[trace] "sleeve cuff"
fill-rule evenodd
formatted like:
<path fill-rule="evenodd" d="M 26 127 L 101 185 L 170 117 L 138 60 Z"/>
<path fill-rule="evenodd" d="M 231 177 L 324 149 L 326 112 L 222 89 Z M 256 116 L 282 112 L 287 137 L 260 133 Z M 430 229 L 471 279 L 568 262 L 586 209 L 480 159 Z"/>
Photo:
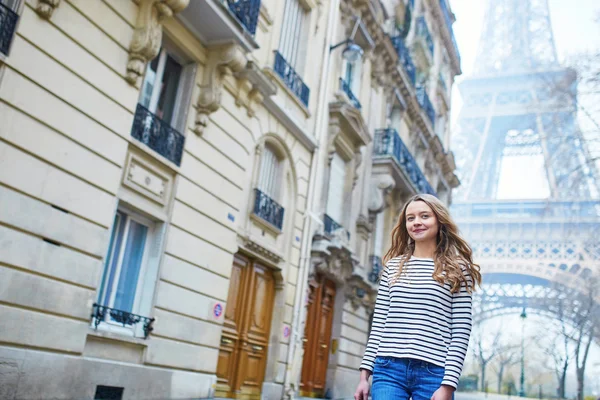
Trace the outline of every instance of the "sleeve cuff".
<path fill-rule="evenodd" d="M 443 381 L 442 381 L 441 385 L 445 385 L 453 387 L 456 391 L 458 385 L 457 382 L 454 381 L 449 378 L 444 377 Z"/>

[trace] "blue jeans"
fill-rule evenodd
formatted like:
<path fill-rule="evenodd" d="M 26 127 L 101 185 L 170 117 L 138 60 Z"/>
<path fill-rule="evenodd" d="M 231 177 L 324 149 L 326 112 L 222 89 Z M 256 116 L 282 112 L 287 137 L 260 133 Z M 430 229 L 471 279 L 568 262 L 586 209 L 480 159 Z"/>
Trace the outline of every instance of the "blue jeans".
<path fill-rule="evenodd" d="M 383 357 L 376 357 L 373 373 L 373 380 L 371 392 L 373 400 L 407 400 L 411 398 L 414 400 L 430 400 L 433 394 L 441 385 L 444 376 L 445 368 L 431 363 L 415 359 L 405 358 Z"/>

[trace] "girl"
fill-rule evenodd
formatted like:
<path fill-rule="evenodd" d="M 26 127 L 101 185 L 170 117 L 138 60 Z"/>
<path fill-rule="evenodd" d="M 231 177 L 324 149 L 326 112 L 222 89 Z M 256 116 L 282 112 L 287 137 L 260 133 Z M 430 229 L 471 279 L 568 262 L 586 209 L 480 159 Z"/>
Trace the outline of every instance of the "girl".
<path fill-rule="evenodd" d="M 367 400 L 369 393 L 369 375 L 373 375 L 372 398 L 376 400 L 445 400 L 451 400 L 458 383 L 468 346 L 471 329 L 472 293 L 476 284 L 482 284 L 478 265 L 472 262 L 472 249 L 459 234 L 457 226 L 452 220 L 446 207 L 435 196 L 421 194 L 412 197 L 405 205 L 392 232 L 392 244 L 383 260 L 385 267 L 380 281 L 371 330 L 361 367 L 360 381 L 354 396 L 355 400 Z"/>

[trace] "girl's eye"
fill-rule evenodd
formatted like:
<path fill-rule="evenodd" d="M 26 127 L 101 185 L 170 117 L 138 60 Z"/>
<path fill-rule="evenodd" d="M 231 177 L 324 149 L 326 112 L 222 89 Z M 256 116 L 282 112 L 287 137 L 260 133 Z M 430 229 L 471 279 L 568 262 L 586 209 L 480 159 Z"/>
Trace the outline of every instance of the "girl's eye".
<path fill-rule="evenodd" d="M 426 218 L 430 217 L 429 216 L 425 214 L 425 215 L 422 216 L 422 218 L 426 219 Z"/>

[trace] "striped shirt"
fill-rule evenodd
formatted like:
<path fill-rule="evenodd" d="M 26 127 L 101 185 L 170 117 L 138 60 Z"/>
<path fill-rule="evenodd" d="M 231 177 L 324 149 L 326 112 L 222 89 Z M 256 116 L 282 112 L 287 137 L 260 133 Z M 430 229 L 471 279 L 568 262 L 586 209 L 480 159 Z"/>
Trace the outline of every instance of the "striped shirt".
<path fill-rule="evenodd" d="M 433 279 L 434 263 L 432 259 L 413 257 L 405 264 L 401 275 L 393 286 L 389 284 L 398 271 L 401 257 L 397 257 L 389 261 L 382 275 L 377 296 L 371 331 L 360 369 L 373 370 L 375 356 L 418 359 L 446 368 L 442 384 L 457 388 L 468 346 L 472 323 L 472 297 L 463 284 L 459 292 L 451 293 L 449 284 L 441 285 Z M 471 282 L 471 276 L 467 275 L 467 281 Z"/>

